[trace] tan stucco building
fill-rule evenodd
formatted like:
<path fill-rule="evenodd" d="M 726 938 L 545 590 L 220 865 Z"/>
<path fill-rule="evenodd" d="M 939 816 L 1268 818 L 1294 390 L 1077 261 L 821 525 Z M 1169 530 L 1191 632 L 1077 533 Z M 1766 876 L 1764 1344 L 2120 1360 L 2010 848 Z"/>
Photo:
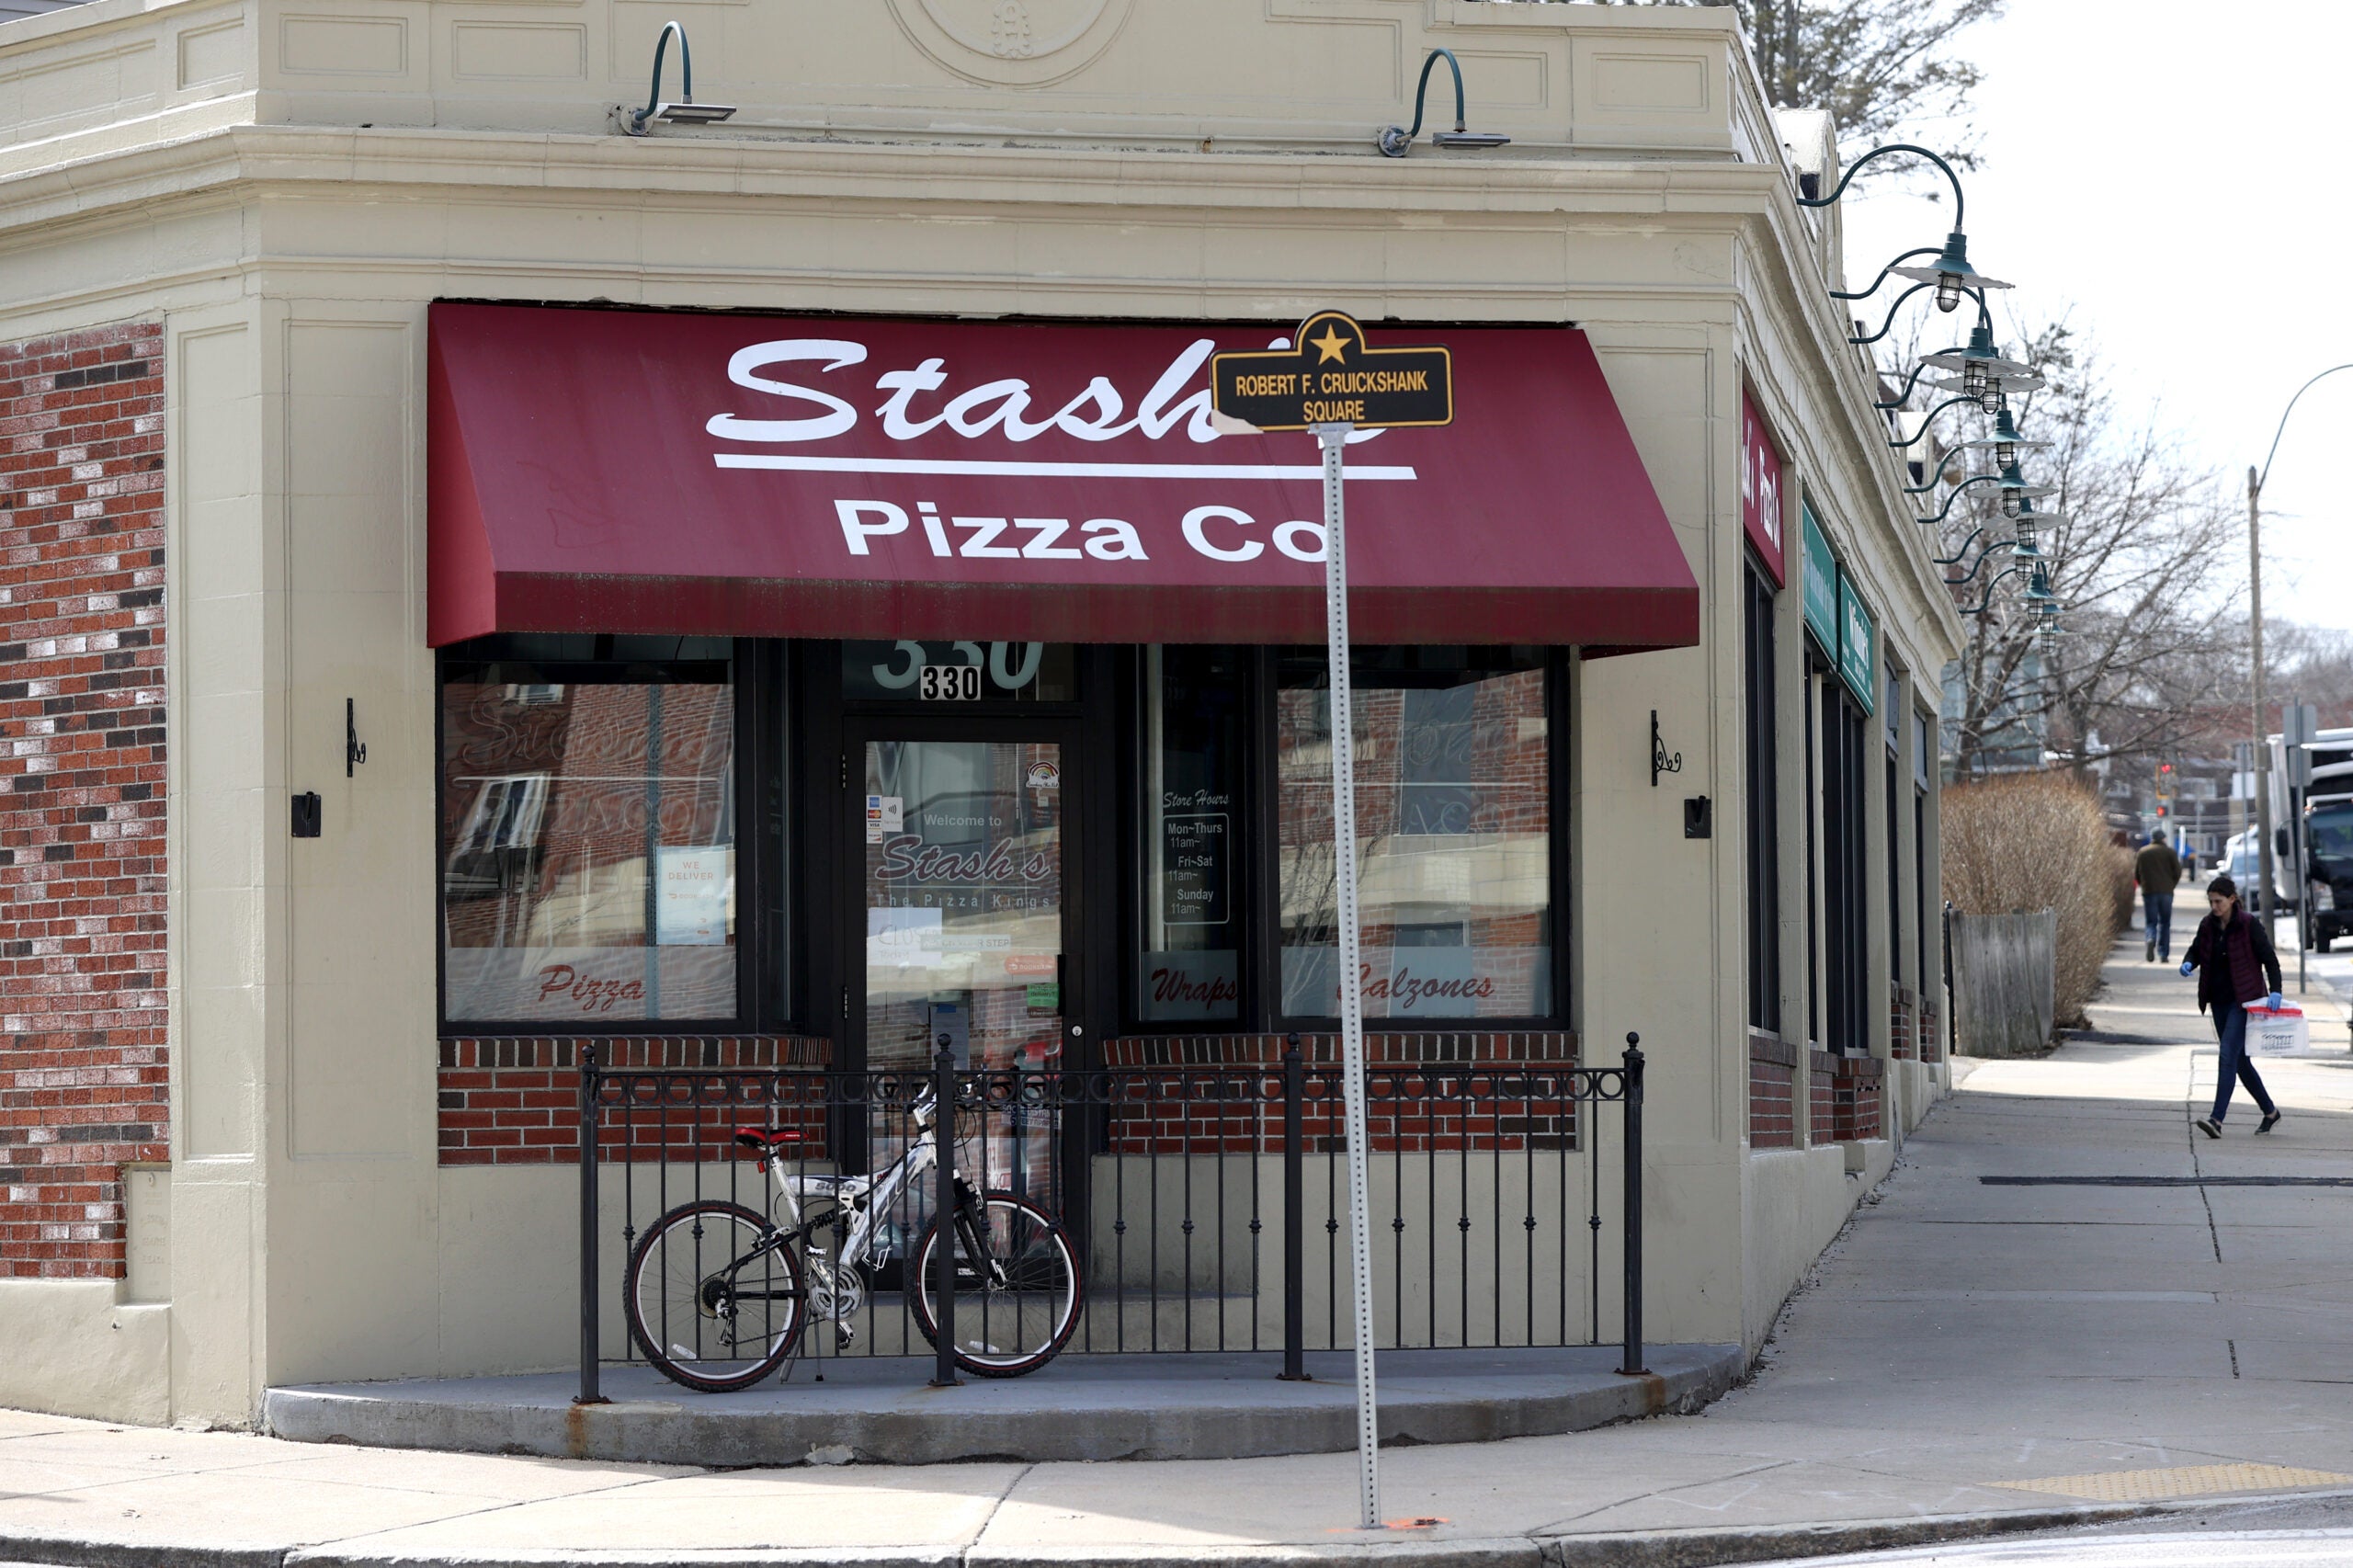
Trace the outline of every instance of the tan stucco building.
<path fill-rule="evenodd" d="M 74 765 L 54 711 L 108 649 L 155 682 L 153 793 L 6 796 L 8 1048 L 0 1056 L 0 1403 L 138 1421 L 253 1422 L 271 1384 L 560 1368 L 574 1349 L 574 1170 L 562 1126 L 573 1041 L 816 1040 L 855 1067 L 931 1036 L 946 982 L 884 986 L 871 897 L 861 968 L 852 810 L 912 813 L 910 778 L 1018 764 L 1031 805 L 1059 767 L 1090 836 L 998 944 L 1024 1006 L 1007 1027 L 965 978 L 972 1054 L 1314 1033 L 1335 980 L 1287 778 L 1314 762 L 1316 514 L 1205 492 L 1153 522 L 1125 491 L 1050 502 L 1065 533 L 990 540 L 934 442 L 958 434 L 988 463 L 1020 410 L 921 402 L 1018 374 L 1041 443 L 1282 441 L 1185 430 L 1146 391 L 1197 342 L 1262 347 L 1320 308 L 1531 378 L 1526 421 L 1384 435 L 1366 454 L 1471 452 L 1492 494 L 1446 513 L 1461 573 L 1419 596 L 1365 483 L 1370 693 L 1397 693 L 1385 734 L 1513 749 L 1511 787 L 1464 768 L 1400 774 L 1392 804 L 1461 811 L 1467 829 L 1398 822 L 1365 874 L 1392 1049 L 1469 1032 L 1538 1057 L 1608 1061 L 1630 1028 L 1648 1049 L 1649 1336 L 1759 1346 L 1782 1300 L 1938 1091 L 1934 679 L 1961 636 L 1841 306 L 1837 215 L 1798 207 L 1800 176 L 1836 174 L 1819 117 L 1774 119 L 1729 10 L 1388 0 L 892 0 L 824 7 L 684 0 L 94 0 L 0 26 L 0 784 Z M 160 836 L 112 898 L 157 894 L 154 962 L 108 964 L 54 912 L 56 867 L 113 853 L 144 822 Z M 746 471 L 671 440 L 801 440 L 755 428 L 849 414 L 849 443 L 883 426 L 893 392 L 915 471 L 824 455 L 740 506 Z M 1431 48 L 1461 59 L 1472 123 L 1508 146 L 1379 153 Z M 668 19 L 692 36 L 696 95 L 733 117 L 623 134 Z M 636 747 L 636 771 L 482 748 L 551 710 Z M 1166 858 L 1222 831 L 1166 816 L 1164 767 L 1232 805 L 1231 858 L 1174 892 Z M 74 597 L 32 590 L 91 520 L 123 509 L 160 540 L 153 561 L 108 547 Z M 598 787 L 639 790 L 687 761 L 710 794 L 635 805 L 642 848 L 597 850 Z M 981 667 L 964 730 L 894 718 L 924 667 Z M 1597 514 L 1576 463 L 1623 449 L 1655 499 Z M 70 398 L 114 397 L 95 448 L 50 417 Z M 1206 734 L 1202 692 L 1239 693 L 1230 755 Z M 1548 554 L 1519 597 L 1498 539 Z M 138 1118 L 92 1111 L 106 1086 L 153 1096 Z M 612 502 L 624 483 L 680 498 L 667 517 Z M 849 342 L 855 359 L 745 352 Z M 1078 583 L 1133 567 L 1124 600 Z"/>

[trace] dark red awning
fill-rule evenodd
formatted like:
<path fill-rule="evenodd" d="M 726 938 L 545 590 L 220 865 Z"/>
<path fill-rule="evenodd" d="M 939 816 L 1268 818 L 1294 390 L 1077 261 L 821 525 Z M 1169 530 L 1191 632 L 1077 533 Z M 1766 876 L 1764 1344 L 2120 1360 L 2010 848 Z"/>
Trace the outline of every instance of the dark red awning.
<path fill-rule="evenodd" d="M 1208 420 L 1207 358 L 1214 348 L 1267 347 L 1269 330 L 730 315 L 439 304 L 430 317 L 428 637 L 436 646 L 497 631 L 1059 641 L 1314 642 L 1323 638 L 1320 469 L 1312 436 L 1219 436 Z M 1584 335 L 1571 328 L 1401 330 L 1394 341 L 1444 341 L 1453 351 L 1458 421 L 1449 429 L 1385 431 L 1351 448 L 1347 494 L 1352 633 L 1362 642 L 1533 642 L 1625 649 L 1695 643 L 1698 589 Z"/>

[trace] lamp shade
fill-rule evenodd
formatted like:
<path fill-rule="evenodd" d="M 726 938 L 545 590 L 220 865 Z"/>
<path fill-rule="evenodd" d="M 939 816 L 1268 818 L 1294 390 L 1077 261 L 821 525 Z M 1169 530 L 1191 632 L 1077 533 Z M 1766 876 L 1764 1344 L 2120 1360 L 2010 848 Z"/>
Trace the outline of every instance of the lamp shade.
<path fill-rule="evenodd" d="M 1944 251 L 1934 261 L 1910 267 L 1898 267 L 1892 269 L 1894 275 L 1917 282 L 1943 285 L 1949 281 L 1957 287 L 1972 290 L 2006 289 L 2013 285 L 1978 272 L 1968 258 L 1966 235 L 1957 228 L 1949 234 Z"/>

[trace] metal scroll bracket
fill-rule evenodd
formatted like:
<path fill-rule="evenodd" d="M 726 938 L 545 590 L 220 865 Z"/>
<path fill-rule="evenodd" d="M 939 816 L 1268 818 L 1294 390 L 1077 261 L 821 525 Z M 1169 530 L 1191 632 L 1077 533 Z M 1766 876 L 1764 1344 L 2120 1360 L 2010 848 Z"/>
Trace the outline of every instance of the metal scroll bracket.
<path fill-rule="evenodd" d="M 364 765 L 369 758 L 366 744 L 358 740 L 356 730 L 356 710 L 354 699 L 347 698 L 347 741 L 346 749 L 347 778 L 353 777 L 356 765 Z"/>
<path fill-rule="evenodd" d="M 1657 710 L 1652 710 L 1650 715 L 1652 751 L 1651 760 L 1652 773 L 1652 787 L 1656 788 L 1661 775 L 1666 773 L 1677 773 L 1681 770 L 1682 759 L 1679 752 L 1670 756 L 1665 748 L 1660 733 Z"/>

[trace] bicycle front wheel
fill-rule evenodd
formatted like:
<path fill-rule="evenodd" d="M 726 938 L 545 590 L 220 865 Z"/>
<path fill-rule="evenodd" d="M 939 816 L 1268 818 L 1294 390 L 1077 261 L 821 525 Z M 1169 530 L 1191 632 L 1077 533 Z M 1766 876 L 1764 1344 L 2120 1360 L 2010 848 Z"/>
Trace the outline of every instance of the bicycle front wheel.
<path fill-rule="evenodd" d="M 1058 1221 L 1040 1206 L 1009 1191 L 993 1190 L 978 1204 L 966 1204 L 955 1222 L 955 1358 L 962 1369 L 983 1377 L 1015 1377 L 1041 1368 L 1067 1344 L 1083 1308 L 1083 1285 L 1073 1248 Z M 913 1260 L 915 1283 L 909 1294 L 917 1326 L 926 1342 L 938 1345 L 937 1263 L 940 1224 L 930 1226 Z"/>
<path fill-rule="evenodd" d="M 808 1303 L 801 1264 L 766 1218 L 741 1205 L 710 1199 L 683 1205 L 660 1217 L 639 1239 L 630 1258 L 624 1291 L 629 1331 L 647 1360 L 672 1381 L 699 1392 L 722 1392 L 745 1389 L 775 1372 L 794 1351 L 805 1325 Z"/>

